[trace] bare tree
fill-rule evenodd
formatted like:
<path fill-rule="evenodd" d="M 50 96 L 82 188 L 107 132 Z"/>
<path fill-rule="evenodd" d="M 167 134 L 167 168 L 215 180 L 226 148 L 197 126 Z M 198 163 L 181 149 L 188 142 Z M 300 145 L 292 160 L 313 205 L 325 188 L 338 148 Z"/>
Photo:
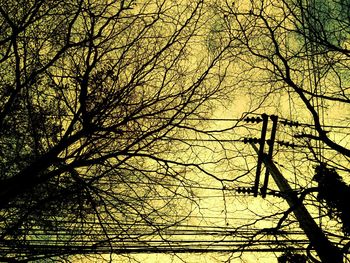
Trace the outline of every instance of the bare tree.
<path fill-rule="evenodd" d="M 226 47 L 220 47 L 210 59 L 197 54 L 205 45 L 202 35 L 206 30 L 208 15 L 203 1 L 102 1 L 79 0 L 63 1 L 2 1 L 0 9 L 0 87 L 0 134 L 1 150 L 0 154 L 1 260 L 38 259 L 62 254 L 97 253 L 96 247 L 105 247 L 105 253 L 152 235 L 159 235 L 160 230 L 183 220 L 183 216 L 170 217 L 166 214 L 177 205 L 176 194 L 191 199 L 190 180 L 186 177 L 189 171 L 200 168 L 200 164 L 187 158 L 188 146 L 171 139 L 184 138 L 211 110 L 211 102 L 221 98 L 225 87 L 221 87 L 223 73 L 217 65 Z M 189 204 L 182 204 L 185 214 L 191 211 Z M 35 242 L 48 244 L 47 248 L 39 249 Z"/>
<path fill-rule="evenodd" d="M 274 114 L 281 116 L 277 133 L 274 159 L 284 173 L 300 199 L 313 213 L 314 217 L 326 218 L 323 227 L 330 239 L 344 251 L 348 250 L 345 211 L 339 212 L 337 227 L 329 223 L 329 217 L 334 217 L 334 212 L 329 212 L 331 203 L 341 206 L 341 198 L 333 195 L 338 191 L 346 192 L 349 173 L 349 134 L 347 130 L 349 117 L 349 81 L 348 77 L 349 65 L 349 18 L 346 11 L 350 4 L 346 1 L 302 1 L 296 0 L 276 1 L 220 1 L 215 5 L 220 23 L 220 34 L 230 38 L 231 44 L 230 51 L 232 60 L 240 65 L 240 69 L 233 68 L 231 73 L 233 81 L 240 85 L 239 93 L 251 98 L 251 112 Z M 276 205 L 269 218 L 276 218 L 279 212 L 283 214 L 276 223 L 274 230 L 279 231 L 293 224 L 290 220 L 293 207 L 284 212 L 285 207 Z M 331 177 L 332 183 L 325 186 L 326 179 Z M 263 221 L 269 216 L 265 215 L 255 219 Z M 327 193 L 321 192 L 329 185 Z M 260 137 L 259 133 L 255 131 L 255 136 Z M 347 194 L 342 194 L 343 200 Z M 257 232 L 258 237 L 263 232 Z M 316 206 L 321 212 L 317 213 Z M 335 241 L 334 236 L 340 238 Z M 319 170 L 323 171 L 321 176 Z"/>
<path fill-rule="evenodd" d="M 261 92 L 269 95 L 283 92 L 292 96 L 298 106 L 304 108 L 313 121 L 318 136 L 308 136 L 315 140 L 321 140 L 328 146 L 345 156 L 349 157 L 349 151 L 343 144 L 331 138 L 326 129 L 321 126 L 329 124 L 327 120 L 322 120 L 323 112 L 332 107 L 338 106 L 346 108 L 349 103 L 348 92 L 348 83 L 345 73 L 347 69 L 348 52 L 346 48 L 346 41 L 348 36 L 347 27 L 349 22 L 343 15 L 342 10 L 349 8 L 346 3 L 335 1 L 331 3 L 324 4 L 313 1 L 306 3 L 302 1 L 283 1 L 279 3 L 272 1 L 260 1 L 240 6 L 239 3 L 231 5 L 227 4 L 223 11 L 223 22 L 227 27 L 227 32 L 234 40 L 239 42 L 244 50 L 239 52 L 234 50 L 235 54 L 242 54 L 241 58 L 248 70 L 262 73 L 253 81 L 264 85 Z M 347 120 L 347 116 L 343 115 L 343 120 Z"/>

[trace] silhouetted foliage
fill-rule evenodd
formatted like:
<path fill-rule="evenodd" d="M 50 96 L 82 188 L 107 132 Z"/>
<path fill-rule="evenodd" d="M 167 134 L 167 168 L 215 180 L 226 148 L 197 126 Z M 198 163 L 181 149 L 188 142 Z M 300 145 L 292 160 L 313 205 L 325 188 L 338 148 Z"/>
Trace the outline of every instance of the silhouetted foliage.
<path fill-rule="evenodd" d="M 315 175 L 313 179 L 318 183 L 318 201 L 326 201 L 328 212 L 330 217 L 336 217 L 341 220 L 343 225 L 342 228 L 343 232 L 348 236 L 350 233 L 350 212 L 349 208 L 348 201 L 350 197 L 350 188 L 342 179 L 335 170 L 331 168 L 327 168 L 325 164 L 321 164 L 315 168 Z"/>
<path fill-rule="evenodd" d="M 307 261 L 307 259 L 305 255 L 300 254 L 292 252 L 287 250 L 287 251 L 282 254 L 282 255 L 278 257 L 278 263 L 306 263 Z"/>

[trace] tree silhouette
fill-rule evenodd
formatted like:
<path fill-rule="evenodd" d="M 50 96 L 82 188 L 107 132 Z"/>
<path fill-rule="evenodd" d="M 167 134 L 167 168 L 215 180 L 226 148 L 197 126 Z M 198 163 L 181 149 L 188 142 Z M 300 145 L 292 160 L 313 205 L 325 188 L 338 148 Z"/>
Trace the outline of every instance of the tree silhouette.
<path fill-rule="evenodd" d="M 217 65 L 225 46 L 220 47 L 210 60 L 196 52 L 206 45 L 201 35 L 206 29 L 206 18 L 203 0 L 177 3 L 170 1 L 90 1 L 85 0 L 51 1 L 34 1 L 8 1 L 0 6 L 0 87 L 0 155 L 1 261 L 37 259 L 65 254 L 92 253 L 97 246 L 104 246 L 107 254 L 116 241 L 130 242 L 158 234 L 159 230 L 180 222 L 184 217 L 170 217 L 166 214 L 177 205 L 176 195 L 191 197 L 191 182 L 186 178 L 189 171 L 201 168 L 199 163 L 186 157 L 190 147 L 170 138 L 185 138 L 211 110 L 211 104 L 225 94 L 221 83 L 223 74 Z M 43 242 L 49 246 L 40 250 L 32 242 Z M 184 214 L 189 213 L 191 209 L 187 204 Z M 53 246 L 63 250 L 50 250 Z M 173 197 L 164 200 L 165 195 Z M 124 243 L 118 243 L 121 249 Z"/>
<path fill-rule="evenodd" d="M 349 168 L 349 133 L 345 130 L 348 125 L 349 99 L 349 50 L 348 46 L 349 34 L 349 18 L 346 11 L 350 4 L 346 1 L 302 1 L 296 0 L 272 1 L 249 1 L 219 2 L 215 7 L 220 16 L 222 28 L 221 33 L 231 39 L 230 60 L 239 63 L 241 70 L 232 70 L 232 81 L 240 86 L 239 93 L 250 98 L 250 106 L 247 110 L 253 113 L 265 113 L 278 115 L 281 120 L 278 124 L 275 152 L 273 159 L 278 163 L 278 167 L 283 170 L 298 196 L 311 211 L 323 211 L 318 215 L 322 218 L 328 214 L 331 204 L 337 203 L 339 209 L 341 203 L 340 199 L 344 198 L 347 186 L 343 181 L 348 182 Z M 332 182 L 342 189 L 342 198 L 326 196 L 324 191 L 330 184 L 319 178 L 318 185 L 313 179 L 315 174 L 314 167 L 326 167 Z M 337 232 L 326 222 L 323 230 L 331 235 L 342 236 L 342 241 L 332 241 L 347 250 L 346 231 L 344 224 L 344 233 L 340 235 L 341 224 L 337 224 Z M 289 208 L 280 218 L 273 230 L 280 230 L 289 225 L 288 219 L 294 208 Z M 345 225 L 347 211 L 337 210 L 338 219 L 342 217 Z M 278 212 L 284 209 L 275 206 Z M 259 218 L 262 222 L 268 216 Z M 270 218 L 276 215 L 271 211 Z M 256 138 L 258 133 L 251 132 Z"/>
<path fill-rule="evenodd" d="M 201 206 L 194 197 L 194 184 L 201 192 L 213 188 L 222 192 L 224 206 L 221 215 L 226 227 L 205 230 L 184 227 L 179 233 L 211 234 L 238 246 L 238 254 L 253 245 L 259 250 L 263 244 L 283 253 L 280 259 L 306 261 L 304 256 L 296 254 L 299 250 L 312 251 L 297 231 L 298 223 L 292 215 L 294 207 L 286 208 L 282 198 L 286 193 L 277 190 L 272 182 L 267 189 L 266 208 L 261 213 L 249 208 L 248 197 L 235 197 L 232 192 L 250 195 L 257 157 L 249 143 L 259 143 L 261 118 L 248 113 L 265 113 L 279 115 L 279 121 L 273 158 L 284 172 L 300 201 L 313 211 L 317 208 L 321 219 L 332 215 L 341 222 L 327 220 L 322 228 L 344 252 L 349 248 L 349 239 L 338 231 L 343 226 L 346 235 L 348 218 L 342 198 L 346 195 L 349 169 L 349 135 L 343 128 L 348 126 L 349 82 L 349 18 L 346 11 L 350 6 L 346 1 L 298 0 L 274 1 L 218 1 L 207 3 L 203 1 L 92 1 L 88 0 L 38 1 L 8 1 L 0 6 L 0 144 L 0 223 L 1 261 L 53 259 L 69 260 L 71 254 L 97 255 L 102 261 L 108 253 L 128 253 L 133 250 L 167 251 L 163 245 L 170 243 L 166 229 L 175 228 L 189 216 L 194 206 Z M 248 106 L 240 122 L 225 128 L 215 128 L 209 132 L 203 128 L 202 121 L 214 110 L 217 101 L 226 97 L 228 88 L 238 92 L 239 107 Z M 232 226 L 228 215 L 230 208 L 243 215 L 243 211 L 254 215 L 250 222 Z M 203 187 L 204 176 L 196 183 L 194 171 L 198 171 L 216 181 L 221 187 Z M 327 193 L 329 183 L 344 190 L 336 196 Z M 236 208 L 225 206 L 232 198 L 241 203 Z M 260 226 L 271 218 L 274 225 Z M 287 250 L 296 240 L 301 242 L 292 248 Z M 225 249 L 229 243 L 217 244 Z M 241 137 L 230 140 L 232 135 Z"/>

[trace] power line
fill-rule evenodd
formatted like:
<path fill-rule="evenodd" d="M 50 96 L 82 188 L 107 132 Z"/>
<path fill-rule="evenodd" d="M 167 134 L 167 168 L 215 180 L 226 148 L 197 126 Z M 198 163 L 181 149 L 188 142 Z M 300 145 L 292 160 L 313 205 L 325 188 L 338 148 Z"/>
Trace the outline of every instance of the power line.
<path fill-rule="evenodd" d="M 201 117 L 188 117 L 180 118 L 164 117 L 144 116 L 140 116 L 133 119 L 163 120 L 186 121 L 186 120 L 191 121 L 209 121 L 230 122 L 243 122 L 245 118 L 223 118 Z M 312 124 L 303 122 L 294 122 L 286 118 L 280 117 L 279 118 L 281 123 L 283 124 L 284 123 L 286 127 L 290 124 L 293 124 L 290 126 L 300 126 L 309 127 L 313 128 L 316 125 Z M 50 117 L 73 117 L 76 115 L 72 114 L 52 114 L 41 113 L 42 115 Z M 322 125 L 322 127 L 327 128 L 331 128 L 348 129 L 350 125 Z M 112 114 L 108 114 L 98 115 L 98 114 L 95 116 L 101 116 L 106 117 L 113 118 L 117 117 Z M 258 113 L 249 113 L 249 115 L 260 116 L 262 115 Z M 27 114 L 23 114 L 19 113 L 15 115 L 20 115 L 27 116 Z"/>

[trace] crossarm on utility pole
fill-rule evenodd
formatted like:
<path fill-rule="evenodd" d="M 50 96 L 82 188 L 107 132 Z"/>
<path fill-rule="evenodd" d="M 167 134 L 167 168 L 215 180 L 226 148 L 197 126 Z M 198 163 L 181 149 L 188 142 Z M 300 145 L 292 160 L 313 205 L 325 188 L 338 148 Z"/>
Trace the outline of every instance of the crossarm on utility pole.
<path fill-rule="evenodd" d="M 273 115 L 269 117 L 272 119 L 273 123 L 271 134 L 269 142 L 268 158 L 271 160 L 273 155 L 273 150 L 274 144 L 277 128 L 278 117 L 275 115 Z M 261 189 L 261 194 L 263 198 L 265 198 L 268 184 L 269 176 L 269 169 L 265 169 L 265 174 L 263 186 Z"/>
<path fill-rule="evenodd" d="M 283 196 L 293 210 L 293 212 L 301 227 L 308 238 L 312 246 L 316 251 L 319 257 L 323 263 L 343 263 L 343 256 L 340 250 L 331 243 L 324 234 L 322 230 L 318 226 L 313 219 L 308 211 L 299 199 L 297 195 L 290 186 L 287 180 L 283 176 L 272 160 L 265 154 L 263 153 L 262 160 L 266 167 L 269 171 L 280 191 L 284 193 Z M 253 143 L 252 146 L 256 152 L 259 153 L 258 149 Z"/>

